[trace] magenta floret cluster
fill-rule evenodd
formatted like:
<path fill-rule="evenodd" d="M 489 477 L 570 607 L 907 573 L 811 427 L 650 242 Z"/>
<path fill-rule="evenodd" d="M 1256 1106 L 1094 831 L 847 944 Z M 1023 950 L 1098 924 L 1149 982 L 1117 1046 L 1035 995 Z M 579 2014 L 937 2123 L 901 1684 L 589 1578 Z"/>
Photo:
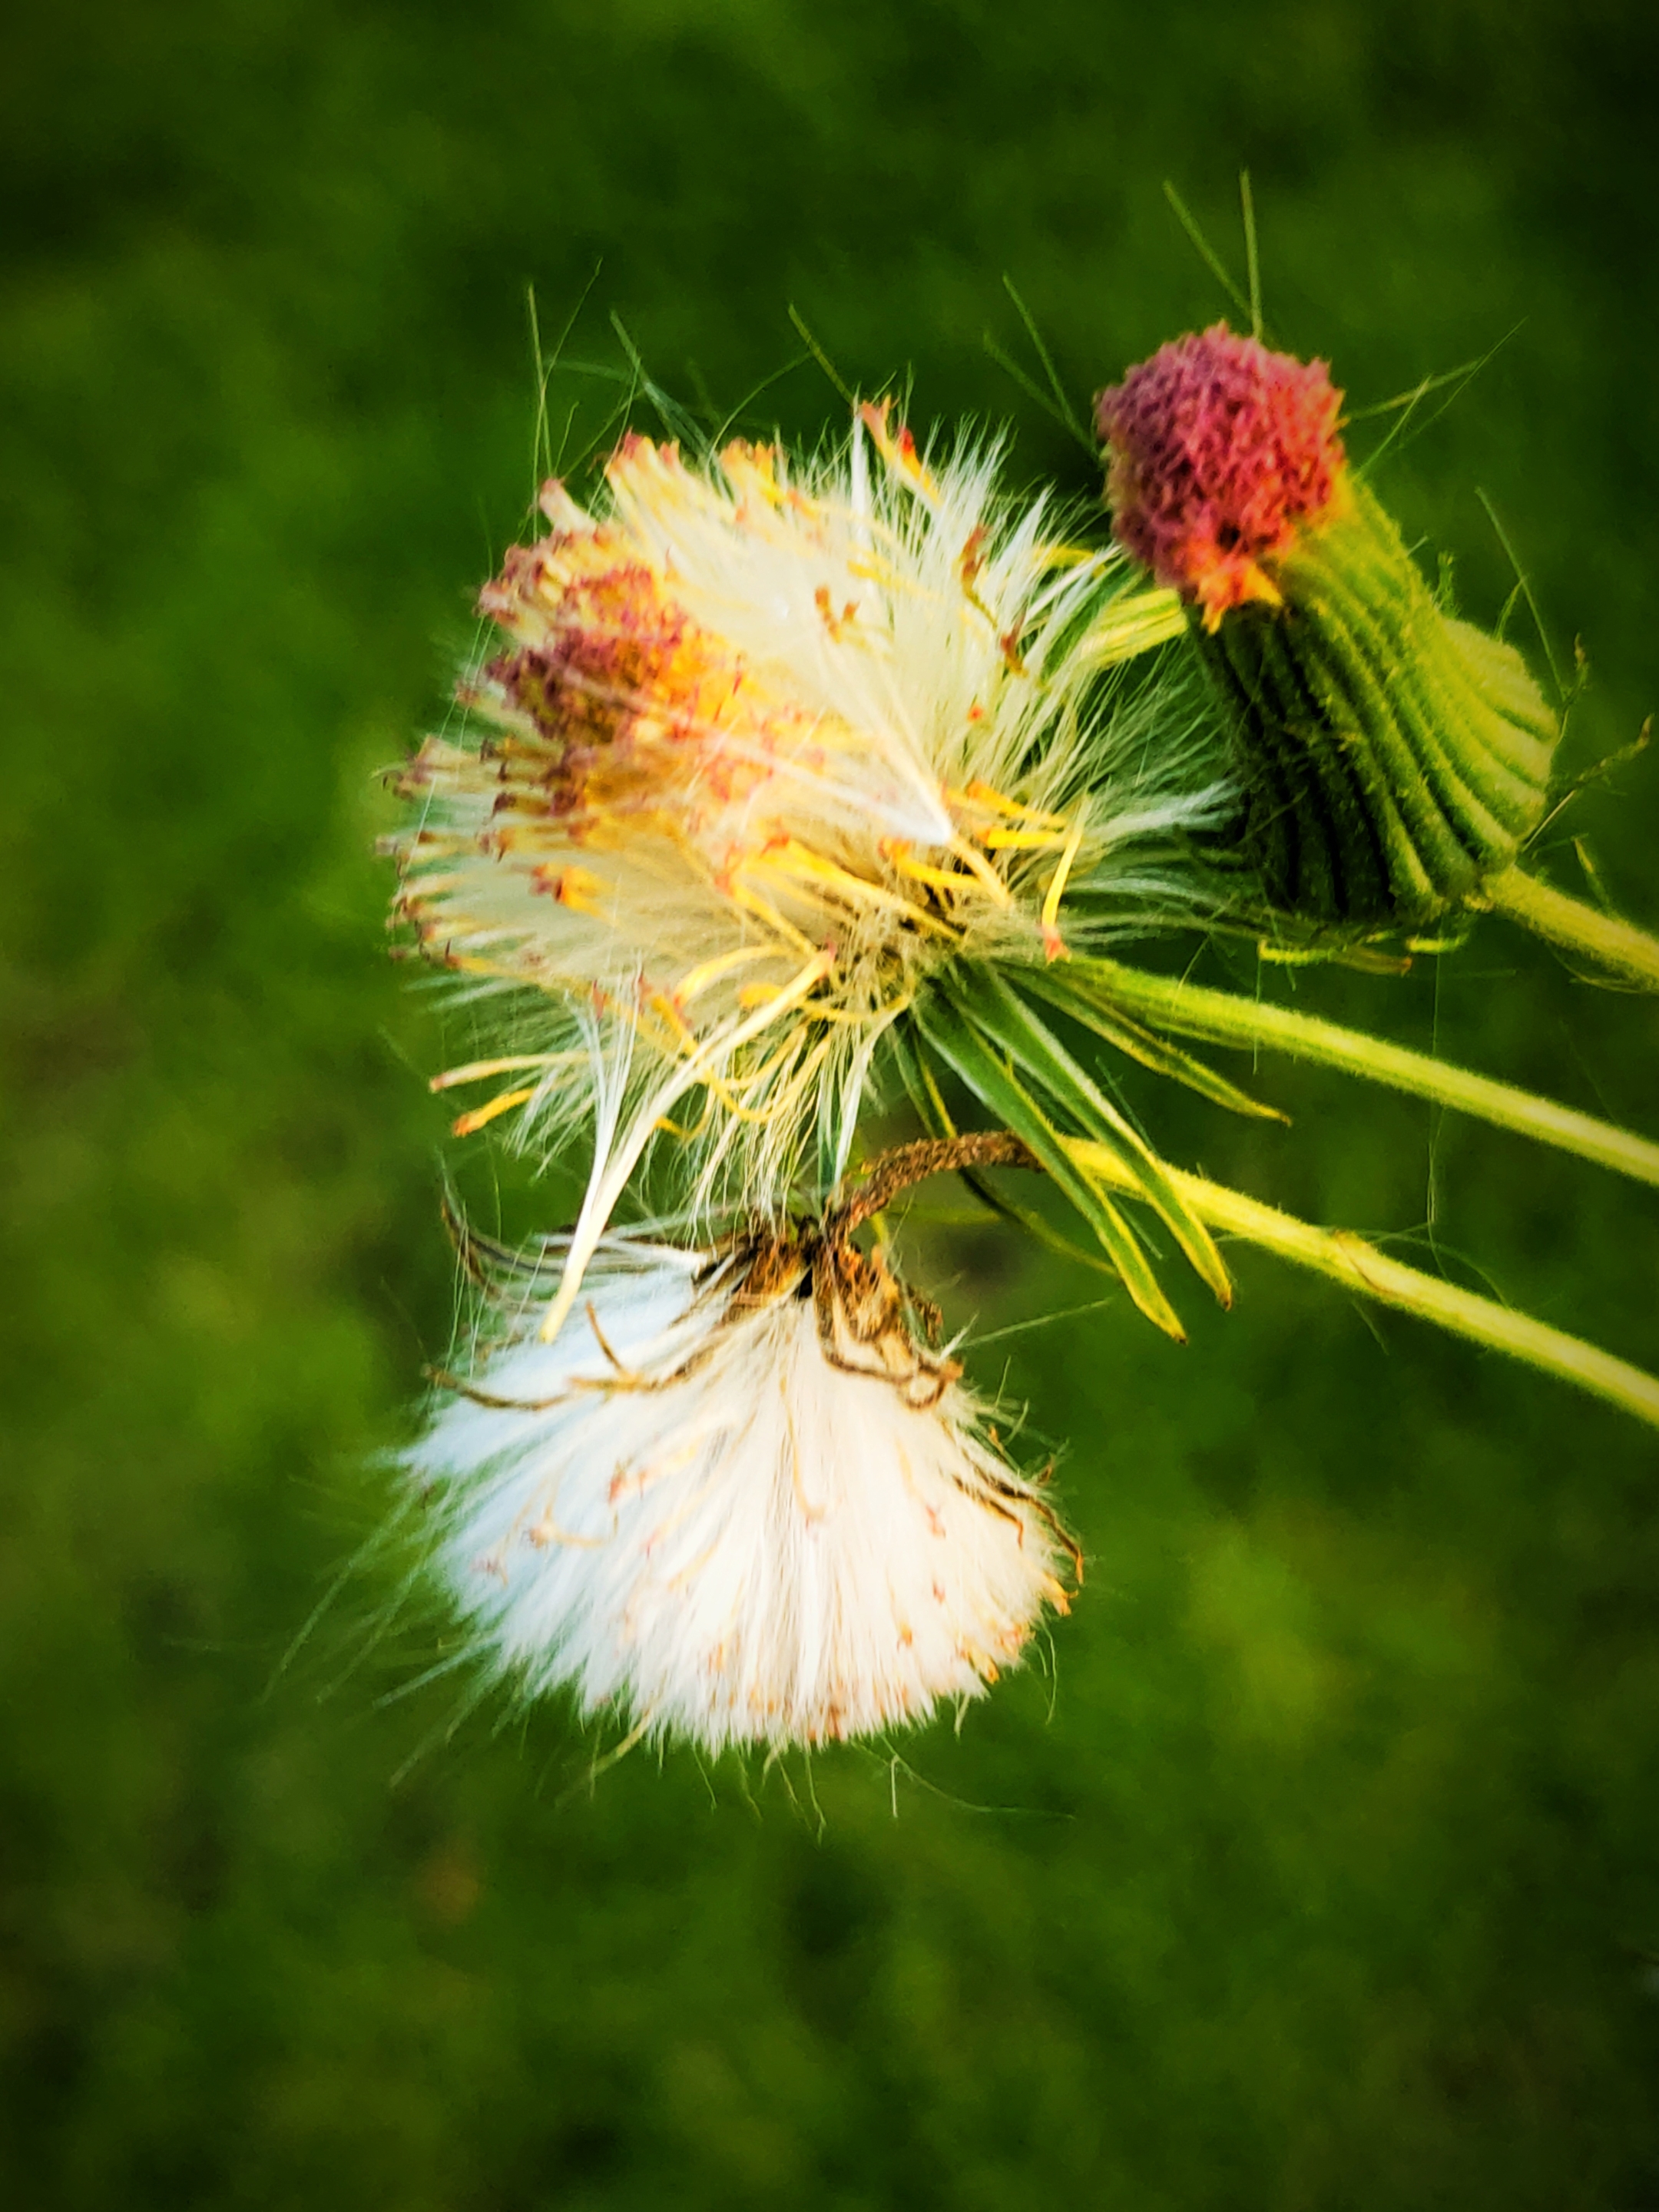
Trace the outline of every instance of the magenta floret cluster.
<path fill-rule="evenodd" d="M 1278 597 L 1261 563 L 1287 550 L 1298 525 L 1316 517 L 1330 503 L 1345 458 L 1335 427 L 1341 398 L 1324 364 L 1277 353 L 1220 324 L 1166 344 L 1098 398 L 1096 424 L 1111 454 L 1107 488 L 1117 539 L 1163 582 L 1203 608 L 1207 627 L 1245 600 Z"/>

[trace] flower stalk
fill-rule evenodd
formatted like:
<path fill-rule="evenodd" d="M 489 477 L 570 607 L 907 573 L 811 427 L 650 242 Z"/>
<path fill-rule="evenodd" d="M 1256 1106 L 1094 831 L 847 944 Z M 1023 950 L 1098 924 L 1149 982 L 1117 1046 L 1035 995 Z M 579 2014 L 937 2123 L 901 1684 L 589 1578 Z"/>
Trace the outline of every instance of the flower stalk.
<path fill-rule="evenodd" d="M 1406 1313 L 1574 1385 L 1653 1426 L 1659 1427 L 1659 1377 L 1562 1330 L 1395 1260 L 1353 1231 L 1320 1227 L 1206 1178 L 1170 1167 L 1166 1171 L 1194 1215 L 1219 1234 L 1249 1243 L 1376 1304 Z M 899 1191 L 933 1174 L 954 1171 L 975 1175 L 987 1168 L 1041 1169 L 1044 1164 L 1022 1139 L 1009 1132 L 985 1132 L 922 1141 L 884 1153 L 865 1171 L 865 1180 L 836 1217 L 848 1230 L 889 1204 Z M 1139 1195 L 1116 1152 L 1085 1139 L 1069 1139 L 1063 1146 L 1075 1169 L 1124 1196 Z"/>
<path fill-rule="evenodd" d="M 1659 1187 L 1659 1144 L 1547 1097 L 1310 1014 L 1218 991 L 1104 957 L 1073 962 L 1064 972 L 1030 977 L 1030 987 L 1054 999 L 1089 1027 L 1126 1012 L 1178 1036 L 1241 1049 L 1267 1050 L 1329 1068 L 1462 1112 L 1646 1183 Z"/>
<path fill-rule="evenodd" d="M 1659 1377 L 1546 1323 L 1400 1262 L 1351 1231 L 1317 1227 L 1218 1183 L 1172 1170 L 1171 1173 L 1195 1212 L 1217 1231 L 1247 1241 L 1374 1303 L 1413 1315 L 1447 1331 L 1572 1384 L 1651 1426 L 1659 1427 Z M 1110 1155 L 1083 1140 L 1070 1147 L 1079 1166 L 1114 1188 L 1121 1188 L 1121 1171 Z"/>
<path fill-rule="evenodd" d="M 1487 880 L 1468 903 L 1477 908 L 1486 906 L 1563 951 L 1588 959 L 1630 988 L 1659 991 L 1659 937 L 1560 891 L 1517 866 Z"/>

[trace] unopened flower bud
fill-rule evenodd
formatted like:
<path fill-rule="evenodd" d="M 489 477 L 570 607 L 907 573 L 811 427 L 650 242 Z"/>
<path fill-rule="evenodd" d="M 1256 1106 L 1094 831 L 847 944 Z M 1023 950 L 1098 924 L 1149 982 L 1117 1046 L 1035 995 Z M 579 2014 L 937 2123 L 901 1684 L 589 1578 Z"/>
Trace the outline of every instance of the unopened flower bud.
<path fill-rule="evenodd" d="M 1218 325 L 1167 344 L 1099 398 L 1097 426 L 1110 453 L 1107 491 L 1117 539 L 1187 601 L 1193 630 L 1231 714 L 1248 787 L 1245 842 L 1273 905 L 1318 925 L 1417 926 L 1459 903 L 1513 858 L 1543 813 L 1558 723 L 1515 648 L 1441 611 L 1413 562 L 1395 526 L 1346 458 L 1337 428 L 1341 398 L 1322 362 L 1303 363 Z"/>

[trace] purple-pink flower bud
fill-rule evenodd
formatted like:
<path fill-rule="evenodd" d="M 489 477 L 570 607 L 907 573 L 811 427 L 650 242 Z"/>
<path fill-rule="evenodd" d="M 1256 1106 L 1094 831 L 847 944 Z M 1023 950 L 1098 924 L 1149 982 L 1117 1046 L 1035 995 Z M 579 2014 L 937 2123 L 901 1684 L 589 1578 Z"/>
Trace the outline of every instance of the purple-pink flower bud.
<path fill-rule="evenodd" d="M 1107 489 L 1118 542 L 1202 612 L 1206 629 L 1214 630 L 1227 610 L 1254 599 L 1278 605 L 1281 596 L 1266 564 L 1290 548 L 1299 524 L 1320 517 L 1339 491 L 1346 460 L 1335 426 L 1341 398 L 1322 362 L 1304 363 L 1218 325 L 1165 344 L 1098 398 L 1096 423 L 1111 453 Z"/>

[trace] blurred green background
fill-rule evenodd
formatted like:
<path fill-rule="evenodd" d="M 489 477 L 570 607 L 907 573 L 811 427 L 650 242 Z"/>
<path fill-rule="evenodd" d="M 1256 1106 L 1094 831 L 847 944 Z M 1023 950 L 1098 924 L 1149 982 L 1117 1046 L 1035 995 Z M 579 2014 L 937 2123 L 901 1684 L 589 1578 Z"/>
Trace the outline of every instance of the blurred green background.
<path fill-rule="evenodd" d="M 1628 741 L 1659 693 L 1656 57 L 1649 9 L 1613 0 L 1303 0 L 1303 5 L 1031 1 L 503 0 L 489 9 L 269 0 L 68 3 L 13 24 L 0 90 L 5 199 L 0 391 L 6 724 L 4 1540 L 0 1562 L 0 2190 L 24 2206 L 806 2207 L 1659 2207 L 1659 1637 L 1654 1439 L 1610 1411 L 1241 1255 L 1239 1306 L 1176 1351 L 1118 1304 L 984 1345 L 977 1372 L 1030 1402 L 1092 1571 L 1053 1659 L 904 1744 L 750 1771 L 638 1753 L 589 1781 L 596 1744 L 562 1711 L 466 1712 L 454 1681 L 410 1687 L 438 1647 L 368 1565 L 299 1633 L 390 1504 L 383 1464 L 453 1322 L 434 1012 L 384 959 L 381 769 L 440 715 L 477 584 L 521 524 L 532 481 L 527 284 L 554 327 L 596 279 L 571 348 L 615 362 L 614 309 L 664 384 L 730 406 L 798 353 L 789 302 L 864 389 L 914 374 L 917 420 L 966 410 L 1016 422 L 1015 469 L 1088 489 L 1089 469 L 982 349 L 1022 343 L 1000 278 L 1012 273 L 1079 398 L 1224 304 L 1161 197 L 1168 175 L 1237 262 L 1236 172 L 1253 172 L 1271 324 L 1365 402 L 1508 342 L 1384 483 L 1413 533 L 1456 556 L 1465 609 L 1491 620 L 1509 580 L 1474 487 L 1505 517 L 1563 647 L 1582 635 L 1595 674 L 1570 766 Z M 1289 1134 L 1156 1101 L 1171 1151 L 1313 1216 L 1475 1255 L 1502 1295 L 1656 1360 L 1653 1195 L 1423 1110 L 1264 1066 Z M 1492 924 L 1434 975 L 1302 978 L 1298 997 L 1653 1127 L 1659 1021 Z M 930 1248 L 952 1320 L 994 1331 L 1096 1297 L 1098 1284 L 965 1230 Z M 1650 921 L 1659 781 L 1639 764 L 1578 802 L 1555 842 L 1587 836 L 1620 898 Z M 759 413 L 814 433 L 838 404 L 811 368 L 772 386 Z"/>

